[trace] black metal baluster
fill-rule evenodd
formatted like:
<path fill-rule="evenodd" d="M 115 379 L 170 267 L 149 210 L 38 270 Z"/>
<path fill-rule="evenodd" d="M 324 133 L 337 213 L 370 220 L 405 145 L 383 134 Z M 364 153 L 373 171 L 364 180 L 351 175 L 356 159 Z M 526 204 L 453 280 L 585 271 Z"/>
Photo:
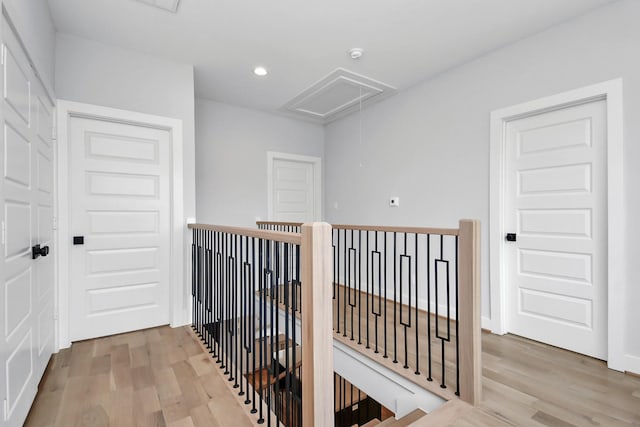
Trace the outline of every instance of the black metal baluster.
<path fill-rule="evenodd" d="M 354 331 L 355 327 L 354 320 L 354 309 L 356 304 L 355 300 L 356 284 L 355 286 L 357 264 L 355 260 L 356 249 L 354 247 L 354 230 L 351 228 L 350 243 L 350 247 L 347 252 L 347 260 L 348 264 L 347 269 L 347 282 L 348 302 L 350 314 L 350 323 L 351 335 L 350 340 L 354 342 Z"/>
<path fill-rule="evenodd" d="M 460 359 L 459 336 L 459 318 L 460 314 L 459 309 L 459 292 L 458 275 L 459 271 L 458 256 L 458 244 L 459 242 L 457 234 L 455 237 L 455 252 L 454 261 L 455 277 L 455 306 L 456 314 L 455 327 L 455 331 L 456 339 L 455 337 L 456 355 L 456 390 L 455 394 L 460 397 Z"/>
<path fill-rule="evenodd" d="M 366 230 L 366 266 L 366 292 L 365 296 L 366 304 L 366 349 L 370 349 L 370 342 L 369 319 L 369 296 L 372 292 L 372 287 L 370 283 L 369 266 L 370 266 L 369 259 L 369 230 Z"/>
<path fill-rule="evenodd" d="M 341 291 L 339 283 L 340 273 L 340 264 L 339 260 L 340 248 L 340 231 L 338 228 L 337 233 L 337 242 L 336 259 L 337 271 L 336 284 L 337 288 L 336 297 L 337 295 L 336 304 L 336 310 L 335 310 L 337 318 L 336 325 L 337 323 L 337 329 L 336 331 L 339 335 L 340 331 L 340 297 Z"/>
<path fill-rule="evenodd" d="M 374 296 L 374 291 L 371 295 L 372 301 L 372 311 L 375 317 L 375 353 L 379 353 L 378 344 L 379 344 L 378 335 L 378 324 L 380 316 L 383 314 L 382 309 L 382 296 L 383 292 L 382 287 L 383 280 L 382 279 L 382 274 L 383 268 L 381 252 L 378 249 L 378 231 L 375 231 L 375 252 L 372 253 L 372 277 L 375 278 L 373 271 L 374 265 L 373 259 L 374 254 L 377 255 L 378 263 L 378 289 L 377 296 L 378 308 L 378 312 L 375 311 Z"/>
<path fill-rule="evenodd" d="M 267 375 L 273 377 L 274 368 L 273 364 L 274 336 L 274 328 L 273 287 L 273 282 L 272 259 L 271 255 L 272 251 L 272 241 L 266 241 L 266 265 L 267 269 L 265 286 L 268 286 L 269 318 L 269 340 L 270 344 L 269 349 L 269 353 L 265 356 L 268 357 L 265 364 L 268 368 Z M 269 379 L 267 389 L 267 408 L 269 409 L 269 413 L 267 417 L 267 425 L 271 426 L 271 418 L 270 414 L 271 408 L 271 404 L 273 400 L 271 383 L 271 379 Z"/>
<path fill-rule="evenodd" d="M 340 334 L 340 322 L 337 321 L 335 317 L 336 312 L 340 317 L 339 305 L 336 305 L 338 300 L 335 298 L 339 298 L 337 294 L 341 290 L 338 286 L 338 269 L 339 265 L 338 258 L 338 250 L 339 230 L 333 229 L 331 232 L 331 246 L 333 250 L 333 282 L 332 287 L 333 295 L 331 296 L 332 300 L 333 309 L 331 315 L 334 322 L 333 325 L 333 330 Z"/>
<path fill-rule="evenodd" d="M 248 357 L 248 353 L 246 353 L 246 336 L 245 332 L 247 316 L 246 310 L 245 297 L 246 290 L 245 271 L 243 251 L 243 242 L 245 238 L 244 236 L 239 236 L 239 248 L 237 261 L 238 271 L 238 275 L 240 279 L 239 291 L 240 299 L 238 311 L 240 311 L 239 320 L 239 328 L 240 333 L 238 349 L 239 368 L 235 377 L 239 380 L 239 397 L 244 395 L 243 379 L 242 376 L 244 364 L 244 356 Z"/>
<path fill-rule="evenodd" d="M 384 308 L 384 319 L 383 323 L 384 329 L 384 353 L 383 357 L 388 359 L 387 344 L 387 296 L 388 292 L 387 279 L 387 232 L 383 232 L 383 242 L 384 246 L 383 249 L 384 271 L 383 275 L 384 281 L 384 302 L 383 300 Z"/>
<path fill-rule="evenodd" d="M 221 232 L 216 232 L 215 242 L 216 240 L 216 257 L 215 261 L 216 265 L 215 283 L 216 293 L 216 324 L 217 340 L 216 349 L 217 363 L 222 364 L 223 350 L 222 337 L 223 331 L 222 326 L 224 297 L 222 288 L 223 284 L 222 252 L 222 236 Z"/>
<path fill-rule="evenodd" d="M 430 255 L 431 239 L 431 235 L 427 233 L 427 275 L 426 273 L 427 281 L 427 333 L 428 337 L 427 341 L 428 347 L 428 373 L 427 380 L 432 382 L 432 363 L 431 328 L 431 283 L 430 270 L 431 260 Z"/>
<path fill-rule="evenodd" d="M 393 347 L 394 345 L 393 363 L 397 363 L 397 331 L 398 327 L 397 322 L 397 307 L 398 303 L 397 298 L 397 266 L 398 262 L 397 257 L 397 234 L 395 231 L 393 234 L 393 299 L 394 297 L 393 312 L 394 319 L 393 328 Z"/>
<path fill-rule="evenodd" d="M 449 261 L 444 260 L 444 235 L 440 235 L 440 259 L 436 259 L 436 291 L 435 289 L 436 295 L 436 337 L 441 340 L 441 357 L 442 369 L 441 388 L 446 388 L 445 367 L 445 343 L 450 341 L 451 336 L 450 331 L 450 288 L 449 265 Z M 445 337 L 440 335 L 439 318 L 439 274 L 438 263 L 442 263 L 446 269 L 446 305 L 447 315 L 446 319 L 447 323 L 447 336 Z"/>
<path fill-rule="evenodd" d="M 273 241 L 274 253 L 275 274 L 273 278 L 273 293 L 271 301 L 271 311 L 275 317 L 275 334 L 276 346 L 271 348 L 272 359 L 275 350 L 275 355 L 279 355 L 280 345 L 280 318 L 278 306 L 279 301 L 280 275 L 280 247 L 281 243 Z M 275 399 L 279 401 L 280 395 L 280 360 L 276 357 L 273 364 L 275 369 L 274 379 L 275 377 Z M 280 421 L 281 412 L 276 410 L 276 420 Z M 285 345 L 288 344 L 285 340 Z"/>
<path fill-rule="evenodd" d="M 290 334 L 289 327 L 289 250 L 289 244 L 285 243 L 283 246 L 285 264 L 283 269 L 284 277 L 283 281 L 284 293 L 284 309 L 285 331 L 285 339 L 287 343 L 285 358 L 285 379 L 284 420 L 285 426 L 290 426 L 291 421 L 290 416 L 290 410 L 291 406 L 290 401 L 290 393 L 291 389 L 290 384 L 290 375 L 289 338 Z M 292 350 L 295 351 L 296 342 L 291 342 Z"/>
<path fill-rule="evenodd" d="M 225 370 L 223 375 L 230 375 L 230 354 L 231 348 L 229 330 L 231 301 L 230 303 L 231 295 L 231 286 L 230 284 L 231 280 L 229 268 L 229 255 L 230 251 L 229 234 L 224 232 L 224 238 L 223 255 L 225 272 L 223 276 L 224 277 L 225 297 L 225 308 L 223 314 L 223 329 L 224 343 L 223 345 L 225 349 L 223 362 Z"/>
<path fill-rule="evenodd" d="M 361 323 L 362 325 L 361 316 L 361 305 L 362 289 L 361 282 L 362 278 L 361 271 L 362 238 L 361 234 L 363 230 L 358 230 L 358 240 L 357 255 L 358 253 L 357 262 L 358 284 L 358 304 L 357 302 L 358 308 L 358 344 L 360 345 L 362 344 L 361 335 Z"/>
<path fill-rule="evenodd" d="M 344 236 L 343 241 L 344 241 L 343 254 L 342 253 L 343 259 L 343 290 L 345 293 L 343 300 L 343 319 L 344 323 L 343 328 L 343 337 L 347 337 L 347 318 L 348 292 L 348 277 L 347 248 L 347 237 L 346 228 L 343 231 Z"/>
<path fill-rule="evenodd" d="M 206 282 L 206 293 L 205 297 L 207 313 L 206 318 L 206 327 L 205 327 L 207 339 L 207 345 L 210 354 L 213 353 L 212 312 L 212 308 L 213 298 L 212 294 L 213 280 L 213 260 L 212 239 L 213 231 L 207 231 L 207 254 L 206 259 L 207 263 Z"/>
<path fill-rule="evenodd" d="M 196 335 L 200 336 L 199 326 L 200 306 L 199 302 L 200 282 L 200 263 L 201 259 L 200 254 L 200 236 L 201 232 L 198 228 L 196 235 L 196 304 L 194 308 L 196 314 L 195 329 Z"/>
<path fill-rule="evenodd" d="M 256 320 L 256 310 L 255 306 L 257 297 L 256 292 L 256 275 L 255 271 L 256 239 L 254 236 L 252 239 L 251 262 L 251 327 L 252 367 L 252 408 L 250 412 L 254 415 L 257 411 L 256 404 L 256 330 L 258 323 Z"/>
<path fill-rule="evenodd" d="M 263 408 L 265 397 L 265 383 L 263 377 L 263 372 L 265 368 L 266 338 L 266 296 L 264 279 L 263 244 L 263 239 L 259 239 L 259 284 L 260 306 L 260 348 L 259 356 L 260 361 L 259 372 L 260 381 L 259 382 L 260 386 L 259 397 L 260 395 L 259 416 L 258 423 L 260 424 L 264 423 L 263 412 Z"/>
<path fill-rule="evenodd" d="M 296 360 L 297 356 L 295 351 L 293 351 L 292 358 L 292 364 L 293 368 L 292 373 L 292 398 L 296 403 L 294 411 L 295 411 L 295 426 L 300 426 L 300 423 L 297 422 L 301 416 L 300 413 L 300 405 L 297 404 L 297 387 L 299 383 L 299 377 L 296 377 L 298 372 Z M 292 313 L 292 341 L 295 346 L 296 344 L 296 329 L 295 314 L 298 303 L 298 284 L 292 287 L 292 302 L 293 306 Z M 299 277 L 300 269 L 300 245 L 295 246 L 296 255 L 295 257 L 296 263 L 295 267 L 296 283 L 300 283 Z M 300 292 L 302 292 L 302 288 L 300 286 Z M 300 350 L 304 352 L 304 349 Z"/>
<path fill-rule="evenodd" d="M 199 230 L 198 249 L 198 318 L 198 334 L 201 339 L 203 339 L 204 308 L 203 299 L 204 277 L 204 238 L 205 230 Z"/>
<path fill-rule="evenodd" d="M 239 275 L 238 250 L 238 235 L 234 235 L 233 244 L 233 256 L 232 260 L 233 282 L 233 319 L 230 323 L 232 327 L 234 358 L 235 377 L 234 388 L 239 388 L 238 378 L 239 374 L 238 367 L 239 367 L 240 349 L 240 343 L 238 337 L 238 322 L 239 318 L 238 313 L 239 304 L 238 299 L 239 292 L 238 279 Z"/>
<path fill-rule="evenodd" d="M 419 356 L 420 352 L 419 347 L 419 284 L 419 260 L 420 262 L 418 247 L 419 249 L 419 234 L 415 233 L 415 238 L 415 280 L 415 335 L 416 357 L 416 363 L 415 374 L 418 375 L 420 374 L 419 365 Z"/>
<path fill-rule="evenodd" d="M 400 279 L 399 277 L 400 311 L 400 316 L 399 314 L 400 323 L 403 327 L 403 335 L 405 359 L 404 368 L 408 370 L 408 330 L 411 326 L 412 298 L 411 273 L 411 256 L 407 252 L 407 245 L 408 233 L 404 233 L 404 239 L 403 253 L 399 259 Z M 405 323 L 403 314 L 404 308 L 403 300 L 405 275 L 408 281 L 407 286 L 408 293 L 407 316 L 407 320 Z M 408 261 L 408 266 L 405 273 L 403 260 Z"/>
<path fill-rule="evenodd" d="M 191 260 L 192 274 L 192 329 L 196 330 L 196 279 L 197 281 L 196 272 L 196 237 L 197 229 L 193 228 L 192 231 L 192 256 Z"/>

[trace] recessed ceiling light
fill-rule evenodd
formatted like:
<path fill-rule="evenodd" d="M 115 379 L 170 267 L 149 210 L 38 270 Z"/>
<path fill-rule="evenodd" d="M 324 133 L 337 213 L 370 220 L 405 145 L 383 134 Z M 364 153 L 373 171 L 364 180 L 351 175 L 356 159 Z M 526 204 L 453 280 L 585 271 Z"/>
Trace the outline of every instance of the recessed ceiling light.
<path fill-rule="evenodd" d="M 261 77 L 265 76 L 269 73 L 268 72 L 265 67 L 259 66 L 255 68 L 254 69 L 254 74 Z"/>

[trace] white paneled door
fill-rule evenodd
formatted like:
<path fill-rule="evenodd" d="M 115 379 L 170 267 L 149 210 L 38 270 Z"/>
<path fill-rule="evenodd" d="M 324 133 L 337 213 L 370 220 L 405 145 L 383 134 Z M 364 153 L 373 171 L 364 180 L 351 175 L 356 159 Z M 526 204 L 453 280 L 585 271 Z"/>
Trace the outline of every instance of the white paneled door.
<path fill-rule="evenodd" d="M 0 257 L 0 298 L 2 310 L 0 317 L 0 380 L 3 403 L 1 425 L 13 426 L 22 425 L 35 395 L 40 378 L 54 349 L 54 304 L 53 219 L 53 151 L 52 145 L 53 107 L 31 68 L 26 55 L 5 20 L 3 26 L 1 56 L 3 85 L 2 90 L 1 121 L 2 125 L 0 159 L 2 174 L 0 182 L 0 216 L 2 224 L 2 253 Z M 37 244 L 42 250 L 33 251 Z"/>
<path fill-rule="evenodd" d="M 530 338 L 601 359 L 607 359 L 607 240 L 606 101 L 596 101 L 507 122 L 506 128 L 506 174 L 505 221 L 506 231 L 515 233 L 515 241 L 506 241 L 506 281 L 509 291 L 509 331 Z"/>
<path fill-rule="evenodd" d="M 71 286 L 70 335 L 72 341 L 130 331 L 169 323 L 170 227 L 170 172 L 171 151 L 169 131 L 105 120 L 71 117 L 69 125 L 71 242 L 70 261 Z"/>
<path fill-rule="evenodd" d="M 319 167 L 314 161 L 274 158 L 272 162 L 271 181 L 271 194 L 273 210 L 271 219 L 275 221 L 298 222 L 305 222 L 319 220 L 318 192 L 316 180 L 318 175 L 315 169 Z"/>

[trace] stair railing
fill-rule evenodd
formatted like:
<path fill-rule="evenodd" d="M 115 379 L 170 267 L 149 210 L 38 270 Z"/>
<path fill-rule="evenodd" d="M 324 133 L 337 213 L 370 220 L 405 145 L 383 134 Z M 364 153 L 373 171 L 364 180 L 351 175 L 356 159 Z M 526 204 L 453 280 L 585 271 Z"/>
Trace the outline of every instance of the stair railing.
<path fill-rule="evenodd" d="M 479 261 L 480 225 L 478 220 L 460 220 L 458 228 L 448 229 L 439 228 L 332 225 L 333 284 L 332 288 L 334 336 L 348 345 L 361 351 L 369 352 L 383 364 L 447 400 L 457 397 L 475 406 L 481 399 L 481 345 Z M 297 223 L 258 221 L 259 229 L 295 230 L 302 225 Z"/>
<path fill-rule="evenodd" d="M 256 423 L 289 427 L 333 425 L 333 346 L 331 334 L 331 307 L 325 302 L 331 299 L 331 226 L 322 222 L 300 225 L 300 233 L 280 232 L 200 224 L 188 225 L 192 232 L 192 326 L 212 355 Z"/>

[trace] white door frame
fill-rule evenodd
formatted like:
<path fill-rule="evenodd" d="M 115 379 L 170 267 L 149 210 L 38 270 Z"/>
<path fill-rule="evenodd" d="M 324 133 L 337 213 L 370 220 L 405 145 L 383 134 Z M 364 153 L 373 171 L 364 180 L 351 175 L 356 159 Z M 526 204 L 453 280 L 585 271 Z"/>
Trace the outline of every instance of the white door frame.
<path fill-rule="evenodd" d="M 58 226 L 56 236 L 58 274 L 56 283 L 57 299 L 56 350 L 70 346 L 70 255 L 71 237 L 69 223 L 70 214 L 69 173 L 69 122 L 72 117 L 77 117 L 113 121 L 121 123 L 167 130 L 170 134 L 171 152 L 171 227 L 170 264 L 169 305 L 171 326 L 182 325 L 189 314 L 184 283 L 184 235 L 185 231 L 183 189 L 183 141 L 182 120 L 87 104 L 62 100 L 58 100 L 57 107 L 58 138 L 57 145 L 57 195 L 56 199 Z"/>
<path fill-rule="evenodd" d="M 625 370 L 624 340 L 625 328 L 625 282 L 624 241 L 623 150 L 623 120 L 622 79 L 620 78 L 497 110 L 491 113 L 490 144 L 490 283 L 492 333 L 503 334 L 509 332 L 506 305 L 508 301 L 504 262 L 505 257 L 504 242 L 505 229 L 504 210 L 506 124 L 510 121 L 537 114 L 601 99 L 606 99 L 607 149 L 608 256 L 607 262 L 608 288 L 608 367 L 617 370 Z"/>
<path fill-rule="evenodd" d="M 299 155 L 279 152 L 267 151 L 267 192 L 268 196 L 267 203 L 268 210 L 267 212 L 269 221 L 273 220 L 273 210 L 274 206 L 273 195 L 273 166 L 274 160 L 284 160 L 307 163 L 313 164 L 314 174 L 314 221 L 321 221 L 323 212 L 322 205 L 322 159 L 318 157 Z"/>

